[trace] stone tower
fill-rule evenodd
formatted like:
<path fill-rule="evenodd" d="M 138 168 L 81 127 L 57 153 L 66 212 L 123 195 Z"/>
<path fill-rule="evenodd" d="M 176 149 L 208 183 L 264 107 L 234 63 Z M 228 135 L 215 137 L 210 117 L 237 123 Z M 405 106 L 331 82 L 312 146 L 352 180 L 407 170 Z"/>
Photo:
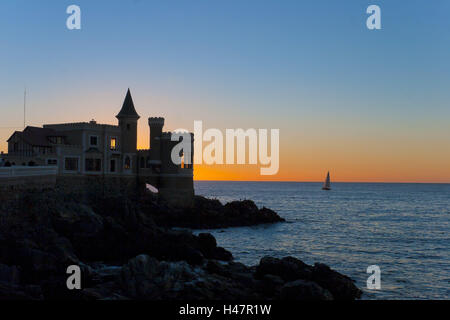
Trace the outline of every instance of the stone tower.
<path fill-rule="evenodd" d="M 152 152 L 155 156 L 155 160 L 161 160 L 161 143 L 162 131 L 164 124 L 164 118 L 158 117 L 151 117 L 148 119 L 148 123 L 150 128 L 150 149 L 155 151 Z"/>
<path fill-rule="evenodd" d="M 119 113 L 116 117 L 119 122 L 119 126 L 121 130 L 121 138 L 119 144 L 121 147 L 122 152 L 124 161 L 124 170 L 131 170 L 136 168 L 138 166 L 132 165 L 137 163 L 136 157 L 137 147 L 137 123 L 140 117 L 136 112 L 131 94 L 130 89 L 128 89 L 123 105 Z"/>

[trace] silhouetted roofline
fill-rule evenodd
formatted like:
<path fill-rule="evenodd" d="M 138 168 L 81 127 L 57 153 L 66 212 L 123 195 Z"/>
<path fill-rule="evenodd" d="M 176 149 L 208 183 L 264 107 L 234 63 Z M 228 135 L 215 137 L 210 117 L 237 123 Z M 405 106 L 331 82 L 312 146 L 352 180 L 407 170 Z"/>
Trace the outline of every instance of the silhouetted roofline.
<path fill-rule="evenodd" d="M 8 143 L 16 135 L 25 142 L 30 145 L 35 146 L 48 147 L 52 146 L 51 142 L 47 139 L 50 137 L 65 137 L 64 133 L 48 128 L 44 128 L 31 126 L 27 126 L 23 131 L 15 131 L 10 137 L 7 141 Z"/>
<path fill-rule="evenodd" d="M 140 117 L 136 111 L 134 105 L 130 90 L 131 89 L 128 89 L 123 105 L 119 113 L 116 117 L 117 118 L 135 118 L 139 119 Z"/>

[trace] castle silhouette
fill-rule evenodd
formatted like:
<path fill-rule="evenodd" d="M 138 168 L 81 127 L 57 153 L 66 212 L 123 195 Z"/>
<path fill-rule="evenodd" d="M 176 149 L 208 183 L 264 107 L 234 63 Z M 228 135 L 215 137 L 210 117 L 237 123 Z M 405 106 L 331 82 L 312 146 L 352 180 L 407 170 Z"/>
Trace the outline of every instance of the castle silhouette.
<path fill-rule="evenodd" d="M 129 88 L 120 111 L 117 115 L 118 125 L 100 124 L 93 120 L 89 122 L 54 124 L 47 124 L 42 127 L 27 126 L 23 131 L 15 131 L 8 140 L 8 154 L 2 156 L 9 164 L 19 166 L 56 166 L 59 177 L 82 176 L 123 177 L 136 179 L 139 184 L 150 184 L 158 189 L 163 197 L 170 199 L 177 197 L 191 198 L 193 194 L 193 153 L 192 151 L 190 164 L 175 165 L 171 159 L 171 150 L 179 141 L 171 141 L 172 133 L 163 131 L 164 123 L 164 118 L 158 117 L 148 117 L 148 124 L 150 128 L 150 149 L 144 150 L 137 150 L 137 127 L 140 117 L 136 111 Z"/>

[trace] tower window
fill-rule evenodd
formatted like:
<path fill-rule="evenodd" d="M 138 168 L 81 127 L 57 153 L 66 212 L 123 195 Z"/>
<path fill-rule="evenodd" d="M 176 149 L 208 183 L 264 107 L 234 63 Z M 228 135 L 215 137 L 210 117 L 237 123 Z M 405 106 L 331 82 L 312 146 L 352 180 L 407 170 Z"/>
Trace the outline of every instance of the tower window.
<path fill-rule="evenodd" d="M 115 138 L 111 138 L 110 141 L 110 149 L 112 150 L 116 150 L 117 148 L 117 139 Z"/>
<path fill-rule="evenodd" d="M 131 125 L 129 124 L 127 124 L 127 130 L 129 131 L 131 129 Z"/>

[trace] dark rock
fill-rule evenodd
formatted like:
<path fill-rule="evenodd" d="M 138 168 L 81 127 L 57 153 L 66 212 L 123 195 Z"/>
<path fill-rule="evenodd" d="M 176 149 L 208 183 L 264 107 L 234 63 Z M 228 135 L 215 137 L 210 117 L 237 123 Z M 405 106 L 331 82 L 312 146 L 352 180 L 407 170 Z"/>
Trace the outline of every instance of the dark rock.
<path fill-rule="evenodd" d="M 244 200 L 242 201 L 234 201 L 230 202 L 225 205 L 225 210 L 227 210 L 229 215 L 232 216 L 238 216 L 254 214 L 254 213 L 258 212 L 258 208 L 254 202 L 250 200 Z"/>
<path fill-rule="evenodd" d="M 336 300 L 353 300 L 361 297 L 362 291 L 356 287 L 352 279 L 333 270 L 329 266 L 320 263 L 316 263 L 313 268 L 312 275 L 312 279 L 325 289 L 328 289 Z"/>
<path fill-rule="evenodd" d="M 228 251 L 221 247 L 217 247 L 213 254 L 208 258 L 225 261 L 231 261 L 233 258 L 232 253 Z"/>
<path fill-rule="evenodd" d="M 0 264 L 0 282 L 2 282 L 12 284 L 19 284 L 20 282 L 20 273 L 19 269 L 15 266 L 9 266 L 2 264 Z"/>
<path fill-rule="evenodd" d="M 328 290 L 324 289 L 317 284 L 311 281 L 303 280 L 297 280 L 295 281 L 286 283 L 281 289 L 280 298 L 284 300 L 333 300 L 333 296 L 331 294 Z"/>
<path fill-rule="evenodd" d="M 180 259 L 180 260 L 184 260 L 191 265 L 199 265 L 203 264 L 204 260 L 204 256 L 203 255 L 200 251 L 188 246 L 186 246 L 184 253 L 184 259 Z"/>
<path fill-rule="evenodd" d="M 256 273 L 256 278 L 261 278 L 267 274 L 276 275 L 280 277 L 285 281 L 291 281 L 299 279 L 305 279 L 307 280 L 311 278 L 312 271 L 312 267 L 295 258 L 291 257 L 286 257 L 282 259 L 279 259 L 271 257 L 265 257 L 260 260 L 260 264 L 257 266 Z"/>
<path fill-rule="evenodd" d="M 283 286 L 285 282 L 284 281 L 281 277 L 269 274 L 267 274 L 262 277 L 262 281 L 260 282 L 260 286 L 259 290 L 266 296 L 271 297 L 279 295 L 281 287 Z"/>
<path fill-rule="evenodd" d="M 129 300 L 130 298 L 123 295 L 121 290 L 116 281 L 109 281 L 108 282 L 104 282 L 96 286 L 88 288 L 83 289 L 80 293 L 80 300 L 88 301 L 99 300 Z"/>
<path fill-rule="evenodd" d="M 121 275 L 121 285 L 125 293 L 132 298 L 142 299 L 157 300 L 172 297 L 176 297 L 178 292 L 182 291 L 185 284 L 198 278 L 198 276 L 189 265 L 184 262 L 173 263 L 161 262 L 153 258 L 146 255 L 141 255 L 132 259 L 123 267 Z"/>
<path fill-rule="evenodd" d="M 200 242 L 200 247 L 206 252 L 213 252 L 217 247 L 217 243 L 215 238 L 209 233 L 200 233 L 198 236 L 199 244 Z"/>
<path fill-rule="evenodd" d="M 87 270 L 84 272 L 88 273 L 94 284 L 96 284 L 108 282 L 117 280 L 120 276 L 122 270 L 122 266 L 112 266 L 101 264 L 99 265 L 94 265 L 93 267 L 87 266 L 86 267 Z"/>
<path fill-rule="evenodd" d="M 222 227 L 272 222 L 281 220 L 271 209 L 259 208 L 251 201 L 236 201 L 223 206 L 219 201 L 196 197 L 194 208 L 188 209 L 170 208 L 146 199 L 137 201 L 123 195 L 90 194 L 87 198 L 52 190 L 19 194 L 12 200 L 8 198 L 0 202 L 0 299 L 45 299 L 92 300 L 103 299 L 226 300 L 276 299 L 282 296 L 287 299 L 328 299 L 327 292 L 317 288 L 328 289 L 335 297 L 353 299 L 359 296 L 360 292 L 348 278 L 322 265 L 311 267 L 292 257 L 280 259 L 264 257 L 258 266 L 250 267 L 232 261 L 233 257 L 229 251 L 217 246 L 216 240 L 211 234 L 203 233 L 196 236 L 191 232 L 164 229 L 158 225 L 161 220 L 166 226 L 171 223 L 195 226 Z M 67 277 L 66 270 L 69 265 L 79 265 L 82 272 L 82 290 L 68 290 L 66 284 Z M 299 279 L 313 281 L 316 285 L 306 282 L 285 284 Z"/>
<path fill-rule="evenodd" d="M 0 282 L 0 300 L 4 301 L 7 300 L 34 300 L 32 296 L 28 295 L 24 290 L 24 288 L 13 284 Z"/>
<path fill-rule="evenodd" d="M 56 273 L 58 270 L 58 260 L 54 255 L 37 249 L 33 249 L 25 247 L 21 247 L 16 250 L 14 258 L 16 264 L 21 266 L 23 270 L 23 275 L 27 277 L 32 277 L 36 282 L 40 277 L 44 277 Z"/>
<path fill-rule="evenodd" d="M 209 260 L 206 265 L 205 269 L 208 273 L 220 275 L 224 277 L 230 277 L 231 275 L 230 271 L 224 264 L 219 262 L 215 260 Z"/>
<path fill-rule="evenodd" d="M 43 295 L 46 300 L 79 300 L 81 294 L 80 290 L 68 290 L 66 283 L 67 279 L 67 275 L 65 273 L 61 272 L 48 277 L 42 278 L 39 284 L 42 290 Z M 84 284 L 82 281 L 82 287 Z"/>
<path fill-rule="evenodd" d="M 209 260 L 206 266 L 205 270 L 210 273 L 220 275 L 224 277 L 231 278 L 238 280 L 242 280 L 242 282 L 253 283 L 253 274 L 252 270 L 248 267 L 241 263 L 234 262 L 230 262 L 226 263 L 213 260 Z"/>
<path fill-rule="evenodd" d="M 104 227 L 103 224 L 103 218 L 96 214 L 91 208 L 81 204 L 74 204 L 72 205 L 68 204 L 65 206 L 60 208 L 55 213 L 53 221 L 55 229 L 57 232 L 68 237 L 72 237 L 76 236 L 85 238 L 89 236 L 94 237 L 102 231 Z"/>
<path fill-rule="evenodd" d="M 256 299 L 260 296 L 250 287 L 243 285 L 245 280 L 238 281 L 217 275 L 206 273 L 202 268 L 194 268 L 183 262 L 171 262 L 159 261 L 146 255 L 142 255 L 130 260 L 123 268 L 120 281 L 121 287 L 125 295 L 134 299 L 163 300 L 211 300 L 216 299 L 225 300 L 248 299 Z"/>
<path fill-rule="evenodd" d="M 213 259 L 225 261 L 232 261 L 232 254 L 221 247 L 217 247 L 217 243 L 215 237 L 208 233 L 200 233 L 198 236 L 199 249 L 207 259 Z"/>
<path fill-rule="evenodd" d="M 198 236 L 193 235 L 191 232 L 183 231 L 170 231 L 161 232 L 157 234 L 151 239 L 147 251 L 141 251 L 162 260 L 171 261 L 190 260 L 192 255 L 194 260 L 190 261 L 191 264 L 200 264 L 203 262 L 199 253 L 206 259 L 213 259 L 226 261 L 230 261 L 232 258 L 232 254 L 221 247 L 217 247 L 215 238 L 209 234 L 205 234 Z"/>
<path fill-rule="evenodd" d="M 189 208 L 154 209 L 156 207 L 149 205 L 145 206 L 146 212 L 152 216 L 154 220 L 158 225 L 170 227 L 185 227 L 197 229 L 206 229 L 256 225 L 261 224 L 281 222 L 286 221 L 275 212 L 266 208 L 259 209 L 252 200 L 235 201 L 222 205 L 217 199 L 209 199 L 199 196 L 195 196 L 193 207 Z"/>

